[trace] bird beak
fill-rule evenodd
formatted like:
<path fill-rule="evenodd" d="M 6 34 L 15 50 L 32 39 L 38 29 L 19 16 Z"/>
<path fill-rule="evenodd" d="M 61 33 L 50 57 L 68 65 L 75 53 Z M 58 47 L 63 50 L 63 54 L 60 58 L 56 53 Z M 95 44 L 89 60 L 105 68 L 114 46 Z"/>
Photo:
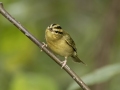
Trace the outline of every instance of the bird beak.
<path fill-rule="evenodd" d="M 52 28 L 48 28 L 48 30 L 52 31 Z"/>

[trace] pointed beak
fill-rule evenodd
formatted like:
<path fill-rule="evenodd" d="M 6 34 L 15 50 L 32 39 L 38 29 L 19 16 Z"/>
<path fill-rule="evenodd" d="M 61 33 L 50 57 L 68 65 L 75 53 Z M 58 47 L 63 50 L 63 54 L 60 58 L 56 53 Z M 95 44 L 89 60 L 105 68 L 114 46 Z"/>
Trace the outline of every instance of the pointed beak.
<path fill-rule="evenodd" d="M 48 27 L 48 30 L 53 31 L 51 30 L 53 29 Z"/>

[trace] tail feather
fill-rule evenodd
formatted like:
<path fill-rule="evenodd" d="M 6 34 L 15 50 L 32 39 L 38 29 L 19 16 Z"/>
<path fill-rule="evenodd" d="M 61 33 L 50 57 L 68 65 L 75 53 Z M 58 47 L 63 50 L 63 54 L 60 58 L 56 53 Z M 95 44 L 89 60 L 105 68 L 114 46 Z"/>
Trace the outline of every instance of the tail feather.
<path fill-rule="evenodd" d="M 86 65 L 83 61 L 78 58 L 78 56 L 72 56 L 72 57 L 75 62 L 82 63 Z"/>

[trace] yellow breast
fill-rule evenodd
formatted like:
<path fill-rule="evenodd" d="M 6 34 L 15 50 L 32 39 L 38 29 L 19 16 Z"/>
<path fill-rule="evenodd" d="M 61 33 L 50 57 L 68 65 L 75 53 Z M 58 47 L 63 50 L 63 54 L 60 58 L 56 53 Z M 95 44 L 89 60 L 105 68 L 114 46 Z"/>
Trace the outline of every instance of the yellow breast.
<path fill-rule="evenodd" d="M 55 53 L 62 56 L 71 56 L 72 55 L 74 51 L 72 47 L 67 44 L 65 40 L 61 38 L 61 39 L 55 41 L 47 40 L 46 40 L 49 48 Z"/>

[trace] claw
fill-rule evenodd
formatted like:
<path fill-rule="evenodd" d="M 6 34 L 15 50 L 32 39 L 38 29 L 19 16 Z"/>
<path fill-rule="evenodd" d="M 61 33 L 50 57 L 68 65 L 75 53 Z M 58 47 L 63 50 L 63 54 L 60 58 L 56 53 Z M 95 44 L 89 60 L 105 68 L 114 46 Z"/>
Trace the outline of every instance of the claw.
<path fill-rule="evenodd" d="M 62 65 L 61 69 L 66 65 L 67 61 L 68 60 L 64 60 L 63 62 L 62 60 Z"/>
<path fill-rule="evenodd" d="M 62 65 L 61 69 L 66 65 L 67 61 L 67 57 L 66 56 L 64 61 L 62 61 Z"/>
<path fill-rule="evenodd" d="M 45 42 L 41 42 L 43 43 L 41 50 L 42 52 L 43 47 L 47 47 L 47 43 L 46 45 Z"/>

